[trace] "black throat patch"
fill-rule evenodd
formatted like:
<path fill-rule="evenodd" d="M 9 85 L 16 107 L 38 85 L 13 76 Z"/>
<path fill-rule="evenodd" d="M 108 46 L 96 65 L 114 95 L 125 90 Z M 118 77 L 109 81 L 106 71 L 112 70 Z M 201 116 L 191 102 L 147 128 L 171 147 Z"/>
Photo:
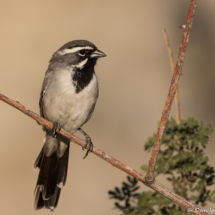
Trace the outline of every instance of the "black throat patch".
<path fill-rule="evenodd" d="M 75 87 L 75 92 L 78 93 L 80 92 L 89 84 L 93 77 L 94 69 L 94 65 L 90 64 L 88 64 L 84 66 L 85 67 L 81 69 L 75 68 L 73 68 L 74 74 L 72 78 L 73 82 L 73 84 Z"/>

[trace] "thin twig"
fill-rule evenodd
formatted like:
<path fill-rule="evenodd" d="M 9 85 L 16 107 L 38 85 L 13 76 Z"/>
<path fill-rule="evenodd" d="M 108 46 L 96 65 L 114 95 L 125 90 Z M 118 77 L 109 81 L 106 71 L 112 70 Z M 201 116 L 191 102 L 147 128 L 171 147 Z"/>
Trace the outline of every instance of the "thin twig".
<path fill-rule="evenodd" d="M 169 37 L 168 37 L 166 29 L 164 29 L 164 37 L 166 42 L 169 55 L 171 68 L 173 75 L 174 73 L 174 64 L 175 66 L 174 61 L 173 54 L 170 44 Z M 181 120 L 180 112 L 179 95 L 179 86 L 177 85 L 175 97 L 176 111 L 176 121 L 178 125 L 180 124 Z M 185 176 L 182 172 L 182 182 L 181 184 L 182 190 L 185 186 Z M 184 208 L 182 208 L 182 215 L 186 215 L 187 214 L 187 210 Z"/>
<path fill-rule="evenodd" d="M 153 147 L 148 166 L 148 168 L 145 180 L 149 183 L 152 183 L 154 180 L 154 170 L 156 163 L 157 158 L 159 153 L 160 147 L 162 140 L 163 135 L 166 125 L 170 111 L 170 110 L 174 97 L 181 72 L 184 60 L 185 53 L 187 45 L 189 39 L 190 31 L 192 23 L 196 5 L 196 0 L 191 0 L 191 3 L 189 9 L 185 27 L 181 46 L 179 52 L 177 63 L 175 69 L 175 71 L 172 78 L 170 89 L 168 95 L 162 115 L 155 142 Z"/>
<path fill-rule="evenodd" d="M 174 64 L 175 66 L 174 61 L 173 54 L 170 44 L 169 39 L 165 28 L 164 31 L 164 35 L 167 46 L 170 59 L 171 68 L 173 75 L 174 73 Z M 176 111 L 176 116 L 177 116 L 176 118 L 177 124 L 180 124 L 181 120 L 180 106 L 179 99 L 179 86 L 177 85 L 175 97 Z"/>
<path fill-rule="evenodd" d="M 156 191 L 167 198 L 173 201 L 182 207 L 191 209 L 189 211 L 194 213 L 198 215 L 209 215 L 209 214 L 200 210 L 196 210 L 197 206 L 189 202 L 185 199 L 168 189 L 154 180 L 153 183 L 149 183 L 149 180 L 146 180 L 147 177 L 145 177 L 130 167 L 122 163 L 99 149 L 95 147 L 93 149 L 93 153 L 106 161 L 130 175 L 136 178 L 143 183 Z M 173 98 L 178 81 L 184 56 L 184 53 L 188 39 L 189 34 L 189 30 L 191 26 L 192 21 L 192 17 L 194 13 L 194 9 L 196 4 L 196 0 L 192 0 L 190 8 L 188 15 L 189 19 L 187 19 L 187 23 L 186 28 L 184 33 L 184 37 L 179 56 L 179 60 L 177 63 L 175 72 L 173 76 L 173 79 L 168 98 L 164 110 L 164 119 L 161 120 L 160 131 L 160 135 L 158 135 L 158 147 L 154 147 L 153 152 L 157 150 L 159 151 L 159 147 L 160 145 L 159 141 L 161 141 L 164 129 L 166 124 L 165 119 L 167 120 L 168 115 L 171 104 L 171 99 Z M 52 123 L 44 119 L 35 113 L 25 107 L 19 103 L 12 100 L 1 94 L 0 95 L 0 100 L 1 100 L 16 108 L 21 111 L 35 120 L 40 124 L 50 129 L 54 126 Z M 77 137 L 67 132 L 63 129 L 57 129 L 57 132 L 74 142 L 81 146 L 85 146 L 85 142 Z M 155 161 L 150 163 L 149 169 L 152 169 L 151 173 L 153 178 L 153 173 L 154 167 L 158 153 L 154 155 Z M 148 175 L 150 177 L 150 171 Z"/>
<path fill-rule="evenodd" d="M 130 175 L 134 177 L 146 185 L 162 195 L 178 204 L 180 206 L 187 209 L 189 208 L 198 215 L 209 215 L 208 213 L 199 211 L 196 211 L 197 206 L 187 201 L 187 200 L 176 194 L 167 188 L 155 181 L 153 182 L 155 183 L 148 184 L 146 181 L 144 176 L 136 171 L 130 167 L 122 163 L 116 159 L 111 156 L 107 154 L 103 151 L 95 147 L 93 147 L 93 153 L 99 157 L 110 163 L 112 165 L 116 167 Z M 54 125 L 52 123 L 36 114 L 19 103 L 1 94 L 0 95 L 0 100 L 1 100 L 10 105 L 16 108 L 27 115 L 28 116 L 34 119 L 37 123 L 46 127 L 47 128 L 51 129 Z M 83 147 L 84 145 L 85 147 L 85 141 L 71 134 L 63 129 L 59 130 L 57 128 L 57 132 L 67 138 L 79 145 Z"/>

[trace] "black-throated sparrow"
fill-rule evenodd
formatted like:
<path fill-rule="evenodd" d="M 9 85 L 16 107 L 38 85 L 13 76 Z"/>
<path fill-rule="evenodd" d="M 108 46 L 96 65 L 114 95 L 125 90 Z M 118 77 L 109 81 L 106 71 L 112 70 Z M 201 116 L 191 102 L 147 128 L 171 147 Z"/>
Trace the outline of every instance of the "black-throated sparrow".
<path fill-rule="evenodd" d="M 94 69 L 96 62 L 99 57 L 105 57 L 106 55 L 98 49 L 95 45 L 88 41 L 84 40 L 74 40 L 64 45 L 54 53 L 49 63 L 48 69 L 46 72 L 41 92 L 39 106 L 40 104 L 40 115 L 50 121 L 54 123 L 53 129 L 51 130 L 44 128 L 46 132 L 45 143 L 38 157 L 35 162 L 34 167 L 40 169 L 39 175 L 35 191 L 35 201 L 34 206 L 35 210 L 40 209 L 44 207 L 53 210 L 56 208 L 58 201 L 61 189 L 66 184 L 70 141 L 64 137 L 56 133 L 55 132 L 57 127 L 59 126 L 71 133 L 73 133 L 79 129 L 86 139 L 86 145 L 82 148 L 88 148 L 84 158 L 93 150 L 93 145 L 90 138 L 80 127 L 91 118 L 99 94 L 97 78 Z"/>

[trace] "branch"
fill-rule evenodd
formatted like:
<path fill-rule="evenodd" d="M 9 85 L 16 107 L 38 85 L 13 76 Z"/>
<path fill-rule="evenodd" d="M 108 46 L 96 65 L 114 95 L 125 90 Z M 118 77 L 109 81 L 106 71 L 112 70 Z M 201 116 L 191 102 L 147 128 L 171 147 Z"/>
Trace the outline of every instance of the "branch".
<path fill-rule="evenodd" d="M 187 18 L 186 23 L 184 28 L 184 32 L 181 46 L 179 52 L 178 58 L 174 73 L 172 79 L 170 89 L 168 95 L 162 115 L 155 142 L 154 147 L 153 145 L 151 156 L 149 161 L 147 173 L 145 179 L 148 183 L 153 183 L 154 179 L 154 170 L 156 163 L 157 158 L 159 153 L 160 147 L 162 140 L 163 135 L 166 125 L 170 111 L 170 110 L 174 97 L 181 72 L 184 60 L 185 53 L 187 45 L 189 39 L 190 31 L 193 20 L 194 12 L 195 12 L 196 2 L 198 0 L 191 0 L 190 8 L 189 9 Z"/>
<path fill-rule="evenodd" d="M 107 154 L 103 151 L 93 146 L 93 153 L 99 157 L 103 159 L 119 169 L 134 177 L 140 181 L 147 186 L 153 189 L 157 192 L 176 203 L 180 206 L 187 209 L 189 208 L 189 212 L 193 212 L 194 214 L 201 215 L 209 215 L 209 214 L 200 209 L 195 205 L 189 202 L 188 201 L 157 182 L 153 178 L 153 174 L 154 168 L 158 154 L 160 144 L 163 134 L 166 123 L 169 113 L 170 108 L 174 95 L 178 81 L 180 73 L 184 58 L 184 54 L 188 39 L 189 35 L 190 28 L 192 23 L 192 18 L 194 13 L 194 9 L 196 5 L 196 0 L 192 0 L 188 15 L 186 27 L 184 32 L 184 36 L 182 44 L 180 51 L 178 60 L 170 89 L 169 95 L 164 109 L 163 114 L 159 128 L 158 137 L 155 144 L 153 148 L 152 155 L 150 159 L 149 169 L 146 177 L 145 177 L 130 167 L 122 163 L 116 159 L 111 156 Z M 44 126 L 49 129 L 52 129 L 53 125 L 52 123 L 36 114 L 19 103 L 1 94 L 0 95 L 0 99 L 6 103 L 16 108 L 27 115 L 35 120 L 39 124 Z M 85 146 L 85 141 L 71 134 L 63 129 L 57 129 L 57 132 L 72 141 L 81 146 Z M 151 175 L 152 182 L 149 180 Z M 196 210 L 197 207 L 200 210 Z"/>
<path fill-rule="evenodd" d="M 175 66 L 174 61 L 173 54 L 170 44 L 169 39 L 165 28 L 164 31 L 164 35 L 167 46 L 170 59 L 171 68 L 174 75 L 174 64 Z M 176 91 L 175 98 L 176 110 L 176 114 L 177 124 L 180 124 L 181 120 L 180 108 L 179 97 L 179 86 L 177 86 Z"/>
<path fill-rule="evenodd" d="M 153 189 L 157 192 L 169 199 L 173 201 L 182 207 L 191 209 L 195 214 L 200 215 L 209 215 L 208 213 L 197 211 L 195 212 L 197 206 L 187 201 L 187 200 L 176 194 L 167 188 L 155 181 L 153 182 L 155 183 L 148 184 L 144 176 L 136 171 L 130 167 L 122 163 L 116 159 L 111 156 L 107 154 L 103 151 L 95 147 L 93 147 L 93 153 L 99 157 L 103 159 L 112 165 L 132 176 L 134 177 L 147 186 Z M 16 108 L 28 116 L 32 118 L 39 124 L 44 126 L 49 129 L 52 129 L 53 125 L 52 123 L 45 119 L 41 117 L 32 111 L 28 109 L 18 102 L 15 101 L 5 96 L 0 93 L 0 100 L 1 100 L 10 105 Z M 61 128 L 61 130 L 57 129 L 57 132 L 70 140 L 83 147 L 85 145 L 85 141 L 68 132 Z"/>

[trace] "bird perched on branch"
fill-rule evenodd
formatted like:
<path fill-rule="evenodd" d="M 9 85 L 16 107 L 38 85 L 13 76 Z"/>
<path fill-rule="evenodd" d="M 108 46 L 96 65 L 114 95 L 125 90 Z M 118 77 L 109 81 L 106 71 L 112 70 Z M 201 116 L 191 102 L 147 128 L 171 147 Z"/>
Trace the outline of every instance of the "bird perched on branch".
<path fill-rule="evenodd" d="M 103 52 L 98 49 L 95 45 L 88 41 L 84 40 L 75 40 L 67 43 L 54 53 L 49 63 L 48 69 L 46 72 L 40 96 L 39 107 L 40 105 L 40 115 L 46 119 L 52 122 L 54 126 L 52 130 L 45 128 L 46 134 L 43 147 L 34 164 L 34 168 L 40 170 L 37 183 L 35 190 L 35 201 L 34 206 L 35 210 L 40 209 L 44 207 L 53 210 L 56 208 L 61 190 L 65 184 L 67 175 L 69 153 L 70 141 L 56 132 L 57 128 L 62 128 L 71 133 L 73 133 L 78 130 L 85 136 L 85 146 L 82 150 L 87 149 L 84 159 L 93 149 L 93 144 L 90 137 L 80 127 L 87 122 L 92 116 L 99 93 L 98 83 L 94 68 L 98 58 L 107 56 Z"/>

